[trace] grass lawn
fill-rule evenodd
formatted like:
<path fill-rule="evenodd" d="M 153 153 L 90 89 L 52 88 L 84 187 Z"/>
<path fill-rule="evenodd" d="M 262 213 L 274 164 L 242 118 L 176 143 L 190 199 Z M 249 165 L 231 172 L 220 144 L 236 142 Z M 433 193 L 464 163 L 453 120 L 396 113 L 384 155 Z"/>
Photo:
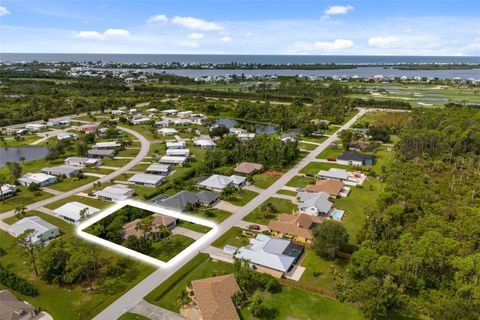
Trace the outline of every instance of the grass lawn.
<path fill-rule="evenodd" d="M 243 206 L 245 205 L 258 195 L 257 193 L 249 190 L 241 189 L 243 190 L 238 191 L 234 196 L 224 200 L 229 202 L 232 204 L 239 206 Z"/>
<path fill-rule="evenodd" d="M 117 159 L 106 158 L 102 159 L 102 165 L 105 166 L 117 167 L 119 168 L 124 166 L 129 163 L 132 159 Z"/>
<path fill-rule="evenodd" d="M 314 184 L 316 181 L 316 179 L 312 177 L 298 176 L 294 176 L 286 185 L 291 187 L 302 188 L 303 188 L 310 184 Z"/>
<path fill-rule="evenodd" d="M 317 294 L 290 287 L 283 285 L 280 293 L 271 294 L 264 294 L 264 299 L 265 303 L 270 310 L 268 319 L 278 319 L 285 320 L 291 317 L 295 319 L 337 320 L 342 320 L 346 319 L 353 320 L 365 319 L 361 314 L 360 310 L 351 305 L 339 302 L 339 301 Z M 240 311 L 242 319 L 249 319 L 250 315 L 248 307 Z"/>
<path fill-rule="evenodd" d="M 277 194 L 280 194 L 292 196 L 297 196 L 297 192 L 289 190 L 281 189 L 277 191 Z"/>
<path fill-rule="evenodd" d="M 167 262 L 193 243 L 196 241 L 191 238 L 178 234 L 176 234 L 171 236 L 167 239 L 163 241 L 157 241 L 153 243 L 153 249 L 149 255 L 162 261 Z"/>
<path fill-rule="evenodd" d="M 317 143 L 321 143 L 327 139 L 329 137 L 325 136 L 312 136 L 308 137 L 303 137 L 299 140 L 301 141 L 302 140 Z"/>
<path fill-rule="evenodd" d="M 81 179 L 75 178 L 67 179 L 63 179 L 63 181 L 52 185 L 48 187 L 54 190 L 63 191 L 68 191 L 89 183 L 99 179 L 98 177 L 89 176 L 85 176 Z"/>
<path fill-rule="evenodd" d="M 119 157 L 134 157 L 139 153 L 140 149 L 141 148 L 132 147 L 128 146 L 129 149 L 126 149 L 119 152 L 116 156 Z M 134 148 L 135 149 L 130 149 L 130 148 Z"/>
<path fill-rule="evenodd" d="M 382 174 L 383 173 L 382 168 L 383 167 L 386 172 L 389 172 L 393 163 L 395 155 L 395 152 L 391 151 L 387 151 L 386 147 L 382 146 L 373 154 L 376 156 L 376 160 L 374 165 L 373 167 L 374 171 L 378 174 Z"/>
<path fill-rule="evenodd" d="M 201 233 L 205 233 L 204 234 L 211 230 L 212 229 L 208 227 L 203 225 L 198 224 L 183 220 L 180 220 L 177 224 L 177 225 L 187 229 Z"/>
<path fill-rule="evenodd" d="M 136 314 L 128 312 L 126 313 L 125 313 L 120 317 L 116 320 L 148 320 L 150 319 L 143 316 Z"/>
<path fill-rule="evenodd" d="M 180 305 L 178 304 L 177 299 L 181 292 L 189 285 L 192 280 L 202 279 L 214 276 L 227 274 L 233 272 L 233 265 L 222 261 L 215 262 L 211 260 L 207 254 L 200 254 L 183 266 L 183 267 L 145 297 L 145 300 L 151 303 L 178 313 Z"/>
<path fill-rule="evenodd" d="M 47 205 L 45 207 L 52 210 L 56 209 L 61 206 L 65 204 L 70 202 L 75 201 L 100 209 L 104 209 L 112 205 L 113 203 L 85 197 L 75 195 L 70 197 L 69 197 Z"/>
<path fill-rule="evenodd" d="M 308 248 L 306 250 L 306 254 L 301 264 L 306 269 L 300 279 L 300 283 L 310 286 L 331 290 L 333 289 L 334 282 L 338 279 L 338 274 L 336 277 L 335 272 L 343 274 L 348 263 L 348 261 L 337 257 L 335 260 L 327 260 L 318 256 L 312 249 Z"/>
<path fill-rule="evenodd" d="M 279 177 L 277 177 L 267 174 L 257 174 L 253 176 L 253 183 L 256 187 L 260 188 L 265 189 L 271 186 L 274 182 L 278 180 Z"/>
<path fill-rule="evenodd" d="M 313 150 L 317 148 L 319 146 L 317 145 L 306 143 L 300 142 L 299 144 L 299 148 L 307 150 Z"/>
<path fill-rule="evenodd" d="M 33 305 L 46 311 L 55 319 L 67 319 L 78 320 L 91 318 L 117 299 L 133 286 L 151 273 L 155 269 L 145 264 L 130 260 L 128 269 L 124 275 L 113 278 L 108 278 L 108 281 L 94 281 L 94 291 L 88 290 L 86 286 L 80 285 L 69 287 L 63 287 L 48 284 L 35 276 L 30 266 L 29 258 L 17 243 L 16 239 L 0 229 L 0 245 L 7 253 L 0 257 L 0 262 L 18 275 L 26 279 L 39 290 L 39 295 L 35 297 L 28 297 L 11 290 L 19 299 L 27 301 Z M 37 215 L 59 227 L 61 231 L 61 238 L 65 240 L 75 237 L 73 230 L 74 226 L 56 218 L 34 211 L 28 213 Z M 113 263 L 124 257 L 98 246 L 99 259 L 105 265 Z M 0 284 L 0 289 L 5 288 Z"/>
<path fill-rule="evenodd" d="M 365 220 L 365 209 L 373 206 L 376 204 L 376 200 L 381 192 L 381 182 L 376 179 L 370 178 L 364 182 L 363 187 L 352 187 L 349 195 L 345 198 L 336 199 L 334 203 L 334 207 L 346 211 L 346 215 L 343 220 L 343 223 L 350 235 L 352 242 L 355 242 L 356 235 L 361 228 Z"/>
<path fill-rule="evenodd" d="M 15 209 L 18 206 L 26 206 L 38 201 L 54 196 L 52 194 L 41 191 L 35 193 L 28 191 L 26 187 L 22 186 L 19 186 L 18 189 L 19 190 L 15 196 L 6 199 L 0 202 L 0 213 L 3 212 Z"/>
<path fill-rule="evenodd" d="M 271 203 L 277 209 L 278 213 L 286 213 L 290 214 L 298 207 L 289 200 L 285 199 L 273 198 L 269 198 L 263 203 Z M 260 224 L 267 225 L 270 220 L 275 218 L 275 215 L 270 216 L 266 217 L 262 217 L 260 210 L 260 207 L 264 204 L 262 204 L 245 217 L 244 220 L 250 222 Z"/>
<path fill-rule="evenodd" d="M 149 320 L 149 318 L 147 318 L 138 314 L 129 312 L 128 312 L 126 313 L 125 313 L 119 318 L 116 320 Z"/>
<path fill-rule="evenodd" d="M 341 148 L 336 148 L 329 146 L 321 153 L 317 156 L 318 159 L 335 158 L 343 153 L 345 151 Z"/>
<path fill-rule="evenodd" d="M 311 162 L 303 168 L 300 172 L 306 174 L 306 173 L 310 173 L 316 175 L 321 170 L 328 170 L 331 168 L 339 168 L 347 170 L 355 170 L 355 167 L 351 166 L 346 166 L 337 164 L 334 162 L 330 163 L 318 162 Z"/>
<path fill-rule="evenodd" d="M 243 234 L 244 229 L 243 229 L 239 227 L 232 227 L 220 237 L 215 241 L 211 245 L 218 248 L 223 248 L 226 244 L 232 245 L 238 247 L 240 247 L 249 243 L 249 238 Z"/>
<path fill-rule="evenodd" d="M 191 214 L 208 220 L 212 220 L 218 223 L 222 222 L 226 219 L 231 216 L 231 213 L 223 210 L 211 208 L 207 209 L 201 210 L 196 210 L 192 212 L 188 212 L 186 213 Z M 208 211 L 208 216 L 207 214 Z"/>
<path fill-rule="evenodd" d="M 87 167 L 83 169 L 83 172 L 88 173 L 102 174 L 105 175 L 112 173 L 114 171 L 113 169 L 99 168 Z"/>

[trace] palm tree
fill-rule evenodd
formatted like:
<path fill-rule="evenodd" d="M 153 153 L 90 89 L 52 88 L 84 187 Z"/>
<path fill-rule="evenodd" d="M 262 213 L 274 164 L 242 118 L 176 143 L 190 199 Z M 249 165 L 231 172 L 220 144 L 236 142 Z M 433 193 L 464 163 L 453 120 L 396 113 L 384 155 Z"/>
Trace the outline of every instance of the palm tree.
<path fill-rule="evenodd" d="M 25 217 L 26 216 L 27 208 L 25 206 L 21 205 L 15 208 L 14 213 L 17 218 L 17 219 L 21 219 Z"/>

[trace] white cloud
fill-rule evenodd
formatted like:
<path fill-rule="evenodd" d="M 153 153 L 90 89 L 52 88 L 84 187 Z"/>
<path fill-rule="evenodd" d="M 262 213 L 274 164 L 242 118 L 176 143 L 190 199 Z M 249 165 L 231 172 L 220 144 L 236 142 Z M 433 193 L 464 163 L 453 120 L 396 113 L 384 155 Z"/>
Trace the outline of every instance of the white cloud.
<path fill-rule="evenodd" d="M 198 47 L 198 43 L 194 41 L 183 41 L 179 43 L 181 45 L 179 46 L 191 48 L 196 48 Z"/>
<path fill-rule="evenodd" d="M 354 9 L 354 7 L 350 5 L 344 5 L 346 6 L 338 5 L 334 5 L 336 6 L 331 6 L 325 10 L 324 14 L 328 16 L 332 15 L 345 14 Z"/>
<path fill-rule="evenodd" d="M 163 14 L 159 14 L 161 15 L 157 15 L 150 17 L 147 21 L 147 23 L 167 23 L 169 20 L 167 16 Z"/>
<path fill-rule="evenodd" d="M 354 46 L 354 42 L 350 40 L 342 39 L 337 39 L 332 42 L 323 42 L 317 41 L 313 43 L 312 47 L 314 50 L 329 51 L 341 50 L 348 49 Z"/>
<path fill-rule="evenodd" d="M 177 25 L 178 25 L 194 30 L 211 31 L 222 30 L 223 28 L 222 26 L 214 22 L 211 22 L 196 18 L 190 17 L 185 17 L 177 16 L 173 18 L 172 18 L 171 22 Z"/>
<path fill-rule="evenodd" d="M 118 29 L 110 28 L 105 31 L 106 32 L 101 33 L 96 31 L 81 31 L 74 33 L 74 37 L 80 38 L 84 40 L 105 40 L 111 38 L 124 38 L 130 36 L 130 32 L 128 30 L 122 29 Z"/>
<path fill-rule="evenodd" d="M 204 38 L 204 35 L 201 33 L 191 33 L 189 36 L 190 39 L 199 40 Z"/>
<path fill-rule="evenodd" d="M 0 6 L 0 16 L 5 16 L 11 13 L 9 11 L 6 7 Z"/>
<path fill-rule="evenodd" d="M 219 39 L 223 42 L 228 42 L 232 41 L 232 38 L 228 36 L 225 36 Z"/>
<path fill-rule="evenodd" d="M 374 37 L 370 37 L 368 40 L 368 44 L 375 47 L 380 48 L 387 48 L 396 47 L 400 43 L 400 39 L 398 37 L 394 36 L 378 36 Z"/>

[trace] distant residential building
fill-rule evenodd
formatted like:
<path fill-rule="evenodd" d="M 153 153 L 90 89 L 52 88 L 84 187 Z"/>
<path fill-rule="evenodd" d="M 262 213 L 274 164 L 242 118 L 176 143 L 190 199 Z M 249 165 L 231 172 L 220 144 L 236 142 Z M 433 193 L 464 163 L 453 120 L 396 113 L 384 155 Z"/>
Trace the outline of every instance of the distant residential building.
<path fill-rule="evenodd" d="M 203 149 L 207 149 L 216 147 L 216 143 L 211 140 L 203 139 L 199 139 L 194 141 L 194 145 L 199 148 Z"/>
<path fill-rule="evenodd" d="M 216 193 L 208 191 L 201 191 L 197 193 L 189 191 L 181 191 L 173 196 L 169 197 L 158 204 L 160 206 L 179 211 L 184 211 L 189 205 L 193 207 L 204 206 L 210 205 L 214 203 L 218 200 L 218 196 Z"/>
<path fill-rule="evenodd" d="M 0 186 L 0 200 L 6 199 L 15 195 L 17 191 L 17 187 L 15 185 L 11 184 L 4 184 Z"/>
<path fill-rule="evenodd" d="M 74 133 L 63 132 L 58 134 L 57 133 L 56 138 L 59 140 L 75 140 L 79 139 L 79 135 Z"/>
<path fill-rule="evenodd" d="M 333 203 L 329 201 L 330 194 L 323 192 L 315 193 L 305 192 L 300 192 L 296 195 L 299 200 L 298 208 L 300 213 L 302 213 L 317 216 L 325 216 L 329 214 L 333 207 Z"/>
<path fill-rule="evenodd" d="M 51 167 L 46 167 L 41 169 L 42 173 L 59 177 L 62 177 L 71 178 L 81 173 L 81 168 L 77 166 L 63 165 L 59 165 L 61 166 Z"/>
<path fill-rule="evenodd" d="M 165 115 L 173 115 L 178 113 L 178 110 L 174 109 L 168 109 L 164 110 L 161 110 L 160 112 Z"/>
<path fill-rule="evenodd" d="M 65 204 L 57 209 L 53 210 L 53 212 L 67 221 L 75 224 L 80 222 L 82 217 L 82 212 L 85 216 L 89 216 L 100 211 L 100 209 L 83 204 L 79 202 L 74 201 Z"/>
<path fill-rule="evenodd" d="M 121 184 L 114 184 L 116 185 L 109 186 L 101 190 L 94 192 L 94 194 L 98 199 L 108 201 L 120 201 L 129 199 L 133 197 L 134 191 L 134 190 L 125 185 Z"/>
<path fill-rule="evenodd" d="M 298 134 L 292 132 L 290 133 L 285 133 L 281 135 L 280 140 L 284 142 L 292 142 L 297 141 L 298 137 Z"/>
<path fill-rule="evenodd" d="M 158 109 L 154 108 L 149 108 L 151 109 L 147 109 L 146 112 L 150 114 L 153 114 L 158 112 Z"/>
<path fill-rule="evenodd" d="M 89 157 L 96 158 L 114 157 L 116 153 L 116 150 L 112 149 L 89 149 L 87 153 Z"/>
<path fill-rule="evenodd" d="M 116 141 L 107 141 L 105 142 L 97 142 L 94 146 L 93 148 L 96 149 L 103 149 L 101 150 L 109 149 L 113 149 L 121 147 L 123 145 L 122 142 Z"/>
<path fill-rule="evenodd" d="M 35 318 L 36 314 L 36 310 L 33 306 L 26 302 L 18 299 L 11 293 L 7 290 L 0 290 L 0 320 L 31 320 Z"/>
<path fill-rule="evenodd" d="M 43 220 L 37 216 L 30 216 L 22 219 L 7 227 L 7 231 L 14 237 L 18 237 L 22 234 L 27 230 L 34 230 L 32 242 L 36 244 L 42 243 L 50 240 L 60 235 L 58 227 L 55 226 Z"/>
<path fill-rule="evenodd" d="M 125 114 L 125 112 L 121 110 L 111 110 L 111 114 L 116 115 L 121 115 Z"/>
<path fill-rule="evenodd" d="M 136 125 L 141 124 L 146 124 L 153 120 L 147 117 L 140 117 L 142 118 L 134 119 L 131 120 L 132 124 Z"/>
<path fill-rule="evenodd" d="M 159 232 L 161 226 L 166 226 L 169 230 L 175 227 L 178 219 L 174 217 L 166 215 L 156 213 L 151 216 L 153 216 L 152 229 L 152 233 Z M 130 236 L 139 237 L 143 237 L 143 231 L 137 228 L 137 224 L 142 220 L 137 219 L 126 224 L 122 227 L 123 231 L 123 236 L 126 238 Z"/>
<path fill-rule="evenodd" d="M 268 228 L 272 235 L 277 237 L 284 238 L 288 238 L 298 242 L 309 244 L 314 240 L 313 233 L 312 231 L 315 227 L 323 222 L 325 218 L 321 217 L 304 214 L 293 215 L 289 214 L 282 214 L 278 216 L 277 220 L 271 220 L 268 225 Z"/>
<path fill-rule="evenodd" d="M 43 130 L 47 129 L 47 125 L 46 124 L 34 123 L 29 123 L 25 125 L 25 128 L 29 130 L 34 132 Z"/>
<path fill-rule="evenodd" d="M 151 174 L 141 173 L 137 173 L 130 178 L 129 177 L 128 182 L 134 184 L 149 187 L 158 187 L 165 182 L 165 177 L 161 175 Z"/>
<path fill-rule="evenodd" d="M 87 133 L 94 132 L 100 127 L 99 124 L 87 124 L 80 126 L 74 129 L 77 131 L 79 131 Z"/>
<path fill-rule="evenodd" d="M 97 167 L 101 165 L 103 160 L 99 159 L 90 158 L 82 157 L 69 157 L 64 160 L 65 165 L 71 166 L 88 167 Z"/>
<path fill-rule="evenodd" d="M 166 152 L 166 156 L 178 156 L 189 157 L 190 155 L 190 150 L 188 149 L 167 149 Z"/>
<path fill-rule="evenodd" d="M 27 186 L 27 188 L 30 184 L 34 183 L 42 187 L 52 184 L 56 183 L 57 182 L 57 178 L 55 176 L 47 174 L 41 173 L 27 173 L 17 180 L 17 181 L 20 185 Z"/>
<path fill-rule="evenodd" d="M 198 183 L 198 186 L 203 187 L 209 189 L 213 191 L 222 192 L 226 187 L 231 186 L 239 187 L 244 185 L 246 182 L 246 178 L 241 176 L 233 175 L 229 176 L 219 175 L 215 174 L 204 180 Z"/>
<path fill-rule="evenodd" d="M 187 157 L 181 156 L 162 156 L 159 161 L 162 164 L 183 164 L 187 159 Z"/>
<path fill-rule="evenodd" d="M 296 244 L 289 240 L 276 238 L 262 234 L 258 234 L 256 238 L 250 239 L 250 245 L 239 248 L 236 248 L 232 246 L 227 246 L 224 250 L 225 253 L 233 255 L 238 258 L 248 260 L 251 264 L 255 266 L 257 271 L 268 273 L 274 276 L 279 277 L 283 276 L 286 272 L 290 271 L 303 253 L 304 247 L 300 245 Z"/>
<path fill-rule="evenodd" d="M 168 141 L 170 142 L 166 142 L 166 148 L 169 149 L 184 149 L 186 148 L 186 144 L 185 141 L 178 141 L 172 142 Z"/>
<path fill-rule="evenodd" d="M 321 179 L 342 181 L 344 184 L 353 186 L 362 185 L 366 178 L 365 174 L 358 172 L 350 172 L 343 169 L 335 168 L 331 168 L 328 170 L 321 170 L 316 176 Z"/>
<path fill-rule="evenodd" d="M 186 118 L 190 117 L 193 113 L 192 111 L 181 111 L 183 112 L 179 112 L 178 111 L 177 116 L 181 118 Z"/>
<path fill-rule="evenodd" d="M 166 127 L 170 124 L 168 123 L 170 122 L 162 120 L 160 121 L 155 121 L 155 126 Z"/>
<path fill-rule="evenodd" d="M 373 166 L 376 158 L 374 155 L 363 154 L 356 151 L 346 151 L 341 155 L 336 158 L 336 162 L 337 164 L 355 166 Z"/>
<path fill-rule="evenodd" d="M 166 136 L 170 136 L 179 134 L 178 133 L 178 131 L 172 128 L 161 128 L 163 129 L 159 129 L 158 131 L 161 135 Z"/>
<path fill-rule="evenodd" d="M 254 133 L 239 133 L 241 134 L 237 134 L 238 139 L 242 141 L 250 140 L 254 138 L 257 135 Z"/>
<path fill-rule="evenodd" d="M 243 174 L 249 175 L 256 172 L 263 170 L 263 166 L 264 165 L 255 163 L 249 162 L 243 162 L 239 164 L 234 168 L 234 170 L 235 172 Z"/>
<path fill-rule="evenodd" d="M 195 298 L 195 300 L 200 310 L 202 320 L 233 320 L 240 319 L 232 299 L 235 294 L 240 291 L 240 289 L 233 274 L 228 274 L 226 275 L 218 276 L 199 280 L 195 280 L 191 282 Z"/>
<path fill-rule="evenodd" d="M 146 169 L 146 173 L 149 174 L 153 174 L 168 175 L 172 168 L 172 165 L 166 164 L 152 164 Z"/>

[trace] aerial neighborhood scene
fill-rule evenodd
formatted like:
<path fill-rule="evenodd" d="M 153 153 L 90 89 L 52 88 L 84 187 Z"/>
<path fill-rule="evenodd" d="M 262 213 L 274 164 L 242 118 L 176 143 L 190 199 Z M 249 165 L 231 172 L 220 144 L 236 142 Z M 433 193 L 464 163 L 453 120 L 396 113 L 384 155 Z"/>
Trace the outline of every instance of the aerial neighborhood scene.
<path fill-rule="evenodd" d="M 480 4 L 474 1 L 355 1 L 340 3 L 321 1 L 163 1 L 4 1 L 0 2 L 0 268 L 0 320 L 115 320 L 176 319 L 207 320 L 254 319 L 313 320 L 480 320 L 480 44 L 479 39 Z"/>

